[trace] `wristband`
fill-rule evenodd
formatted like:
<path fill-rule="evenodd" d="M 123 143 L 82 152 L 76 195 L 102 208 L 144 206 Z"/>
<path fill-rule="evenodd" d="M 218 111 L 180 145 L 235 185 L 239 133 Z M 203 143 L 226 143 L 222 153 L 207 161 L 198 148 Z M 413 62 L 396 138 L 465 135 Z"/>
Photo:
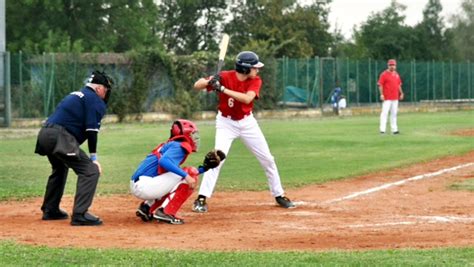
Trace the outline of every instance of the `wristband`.
<path fill-rule="evenodd" d="M 97 155 L 95 154 L 91 154 L 90 157 L 91 161 L 97 161 L 98 159 Z"/>

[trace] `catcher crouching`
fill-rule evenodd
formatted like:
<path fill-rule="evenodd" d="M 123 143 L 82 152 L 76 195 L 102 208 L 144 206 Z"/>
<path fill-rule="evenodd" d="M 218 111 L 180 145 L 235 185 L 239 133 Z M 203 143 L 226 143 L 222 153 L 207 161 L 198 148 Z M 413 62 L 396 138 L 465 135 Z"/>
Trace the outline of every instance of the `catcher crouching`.
<path fill-rule="evenodd" d="M 193 167 L 180 167 L 191 153 L 198 151 L 199 145 L 199 131 L 195 124 L 190 120 L 179 119 L 173 122 L 170 131 L 170 138 L 165 142 L 157 146 L 140 164 L 135 172 L 131 177 L 130 188 L 131 193 L 138 198 L 143 200 L 136 211 L 136 215 L 146 222 L 151 221 L 154 219 L 172 224 L 183 224 L 184 220 L 176 216 L 177 213 L 186 200 L 192 195 L 194 189 L 198 183 L 198 176 L 210 169 L 217 167 L 226 157 L 222 151 L 218 150 L 213 150 L 207 153 L 205 157 L 202 165 L 197 168 Z"/>

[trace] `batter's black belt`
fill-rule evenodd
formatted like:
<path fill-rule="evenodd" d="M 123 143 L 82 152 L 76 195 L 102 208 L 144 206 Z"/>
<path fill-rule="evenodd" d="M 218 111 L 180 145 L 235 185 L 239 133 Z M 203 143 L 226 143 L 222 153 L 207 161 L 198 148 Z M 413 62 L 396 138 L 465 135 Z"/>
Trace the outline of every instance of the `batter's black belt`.
<path fill-rule="evenodd" d="M 227 115 L 221 112 L 221 116 L 225 117 L 232 120 L 237 121 L 241 120 L 251 115 L 253 113 L 249 112 L 249 113 L 238 116 L 234 115 Z"/>

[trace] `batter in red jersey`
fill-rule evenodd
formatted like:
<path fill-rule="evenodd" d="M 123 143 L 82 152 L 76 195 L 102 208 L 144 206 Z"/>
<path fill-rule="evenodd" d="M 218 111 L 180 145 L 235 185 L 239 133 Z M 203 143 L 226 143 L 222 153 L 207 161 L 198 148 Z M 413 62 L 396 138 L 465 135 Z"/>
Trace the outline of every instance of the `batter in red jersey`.
<path fill-rule="evenodd" d="M 255 53 L 250 51 L 243 51 L 237 55 L 235 66 L 235 70 L 227 71 L 223 71 L 212 77 L 199 79 L 193 86 L 198 90 L 207 89 L 207 91 L 216 91 L 219 97 L 218 112 L 216 120 L 215 148 L 222 151 L 227 155 L 233 142 L 236 138 L 240 138 L 245 145 L 257 158 L 265 172 L 272 195 L 280 206 L 286 208 L 296 207 L 284 194 L 275 160 L 271 153 L 266 140 L 257 122 L 252 113 L 253 107 L 253 101 L 259 97 L 262 81 L 258 75 L 259 70 L 264 66 Z M 205 173 L 200 187 L 199 194 L 193 205 L 193 211 L 198 212 L 207 212 L 208 210 L 206 199 L 211 197 L 217 181 L 222 163 L 217 167 Z"/>
<path fill-rule="evenodd" d="M 390 118 L 391 132 L 394 134 L 399 134 L 397 122 L 398 104 L 399 100 L 403 100 L 404 96 L 402 89 L 402 82 L 400 77 L 396 69 L 396 62 L 393 58 L 388 61 L 388 69 L 381 73 L 378 83 L 379 87 L 381 101 L 383 101 L 382 107 L 382 111 L 380 117 L 380 125 L 379 129 L 381 134 L 384 134 L 386 131 L 387 117 L 390 112 Z"/>

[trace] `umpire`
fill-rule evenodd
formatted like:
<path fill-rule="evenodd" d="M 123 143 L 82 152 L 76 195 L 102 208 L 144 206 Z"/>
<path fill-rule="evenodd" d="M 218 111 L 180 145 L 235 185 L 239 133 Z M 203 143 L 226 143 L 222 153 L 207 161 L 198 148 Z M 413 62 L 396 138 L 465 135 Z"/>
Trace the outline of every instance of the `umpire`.
<path fill-rule="evenodd" d="M 47 156 L 52 168 L 52 173 L 49 177 L 46 187 L 43 204 L 41 208 L 43 215 L 42 220 L 60 220 L 68 218 L 68 214 L 59 208 L 67 178 L 69 167 L 78 175 L 71 225 L 102 225 L 102 220 L 88 212 L 88 208 L 91 206 L 96 189 L 99 177 L 102 171 L 97 155 L 97 143 L 101 120 L 106 113 L 107 103 L 110 96 L 113 82 L 104 72 L 94 71 L 83 88 L 79 91 L 73 92 L 64 98 L 59 104 L 54 112 L 46 121 L 39 132 L 35 152 L 40 155 Z M 87 139 L 90 157 L 79 146 Z"/>

